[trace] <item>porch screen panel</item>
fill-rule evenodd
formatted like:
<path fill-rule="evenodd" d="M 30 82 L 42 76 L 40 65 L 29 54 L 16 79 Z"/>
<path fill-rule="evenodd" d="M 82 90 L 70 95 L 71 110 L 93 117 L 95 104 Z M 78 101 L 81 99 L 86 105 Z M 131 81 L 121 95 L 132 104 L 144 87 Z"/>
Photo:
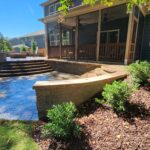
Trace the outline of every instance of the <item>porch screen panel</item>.
<path fill-rule="evenodd" d="M 98 22 L 98 12 L 91 12 L 93 13 L 84 14 L 86 15 L 79 16 L 79 45 L 78 54 L 78 58 L 82 60 L 96 60 L 96 46 L 97 38 Z"/>
<path fill-rule="evenodd" d="M 59 47 L 60 41 L 60 36 L 59 27 L 57 22 L 51 22 L 53 23 L 49 23 L 48 26 L 48 52 L 49 58 L 59 58 L 60 56 L 60 51 Z"/>
<path fill-rule="evenodd" d="M 100 45 L 99 60 L 102 61 L 114 61 L 121 62 L 124 60 L 126 43 L 127 33 L 128 26 L 128 22 L 129 18 L 126 12 L 126 5 L 119 5 L 121 6 L 117 6 L 109 8 L 102 10 L 102 15 L 101 30 L 100 41 Z"/>
<path fill-rule="evenodd" d="M 75 57 L 75 34 L 76 18 L 74 17 L 70 18 L 68 18 L 64 20 L 61 24 L 62 28 L 62 35 L 61 33 L 62 39 L 61 47 L 62 49 L 62 58 L 67 59 L 74 59 Z"/>
<path fill-rule="evenodd" d="M 144 17 L 142 13 L 140 11 L 139 18 L 139 22 L 137 36 L 136 46 L 135 49 L 134 60 L 140 59 L 141 52 L 142 46 L 142 39 L 143 35 L 144 21 Z"/>

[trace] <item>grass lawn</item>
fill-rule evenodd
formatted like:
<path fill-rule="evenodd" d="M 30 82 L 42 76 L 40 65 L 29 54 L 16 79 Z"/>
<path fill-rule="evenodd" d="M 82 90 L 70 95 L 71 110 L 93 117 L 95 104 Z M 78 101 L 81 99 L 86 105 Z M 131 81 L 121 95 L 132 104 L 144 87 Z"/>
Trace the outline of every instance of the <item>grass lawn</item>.
<path fill-rule="evenodd" d="M 34 141 L 31 136 L 33 130 L 34 124 L 33 122 L 29 122 L 13 121 L 0 121 L 0 150 L 39 150 L 38 146 Z"/>

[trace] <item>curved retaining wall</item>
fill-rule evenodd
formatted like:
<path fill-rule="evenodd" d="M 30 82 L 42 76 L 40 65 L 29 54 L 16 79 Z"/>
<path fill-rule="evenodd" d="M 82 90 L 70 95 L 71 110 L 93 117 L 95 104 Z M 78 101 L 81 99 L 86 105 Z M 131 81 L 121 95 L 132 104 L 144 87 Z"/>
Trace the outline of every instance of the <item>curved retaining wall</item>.
<path fill-rule="evenodd" d="M 96 63 L 82 62 L 72 61 L 62 60 L 48 59 L 50 60 L 46 60 L 46 61 L 51 67 L 60 72 L 68 73 L 72 74 L 81 75 L 98 67 L 101 67 L 101 65 Z"/>
<path fill-rule="evenodd" d="M 110 83 L 115 80 L 123 78 L 127 75 L 126 74 L 122 72 L 115 72 L 117 73 L 108 74 L 100 76 L 87 78 L 81 79 L 66 80 L 58 81 L 42 81 L 36 82 L 36 83 L 33 87 L 36 91 L 37 101 L 37 105 L 39 117 L 40 118 L 44 117 L 46 114 L 48 109 L 54 104 L 71 101 L 75 103 L 75 104 L 79 104 L 87 100 L 92 97 L 99 92 L 102 91 L 103 88 L 106 83 Z"/>

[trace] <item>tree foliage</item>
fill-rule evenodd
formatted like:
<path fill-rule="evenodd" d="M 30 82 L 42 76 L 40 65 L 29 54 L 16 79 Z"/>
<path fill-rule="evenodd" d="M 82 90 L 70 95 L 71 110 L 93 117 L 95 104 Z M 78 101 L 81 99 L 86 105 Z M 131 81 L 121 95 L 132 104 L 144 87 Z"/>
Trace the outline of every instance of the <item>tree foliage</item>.
<path fill-rule="evenodd" d="M 1 32 L 0 35 L 0 50 L 7 52 L 11 50 L 11 47 L 9 41 L 6 37 L 5 38 Z"/>
<path fill-rule="evenodd" d="M 117 2 L 121 2 L 123 0 L 82 0 L 82 4 L 85 5 L 89 5 L 87 4 L 91 5 L 95 5 L 94 4 L 99 2 L 101 4 L 109 6 L 113 6 L 113 4 Z M 150 9 L 150 0 L 125 0 L 125 1 L 127 4 L 127 9 L 130 10 L 131 10 L 134 5 L 143 5 L 147 6 L 148 9 Z M 61 8 L 60 6 L 59 11 L 62 11 L 66 14 L 68 11 L 70 6 L 73 6 L 74 4 L 73 0 L 59 0 L 61 4 Z"/>

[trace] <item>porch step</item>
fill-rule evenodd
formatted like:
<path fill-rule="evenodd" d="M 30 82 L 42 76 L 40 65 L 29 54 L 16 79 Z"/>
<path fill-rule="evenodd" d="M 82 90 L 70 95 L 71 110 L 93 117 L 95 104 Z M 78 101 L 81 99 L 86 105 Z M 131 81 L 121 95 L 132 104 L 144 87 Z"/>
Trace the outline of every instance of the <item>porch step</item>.
<path fill-rule="evenodd" d="M 35 61 L 24 61 L 14 62 L 10 62 L 0 63 L 0 77 L 9 77 L 20 76 L 31 75 L 36 74 L 45 73 L 53 71 L 53 70 L 50 65 L 45 62 L 46 61 L 41 60 L 37 60 Z"/>
<path fill-rule="evenodd" d="M 39 68 L 39 66 L 42 67 L 46 67 L 49 65 L 45 63 L 41 63 L 43 64 L 24 64 L 26 65 L 22 64 L 17 64 L 19 65 L 15 64 L 1 65 L 0 67 L 0 71 L 3 70 L 7 70 L 12 69 L 10 70 L 15 69 L 23 69 L 21 70 L 26 69 L 35 68 Z"/>

